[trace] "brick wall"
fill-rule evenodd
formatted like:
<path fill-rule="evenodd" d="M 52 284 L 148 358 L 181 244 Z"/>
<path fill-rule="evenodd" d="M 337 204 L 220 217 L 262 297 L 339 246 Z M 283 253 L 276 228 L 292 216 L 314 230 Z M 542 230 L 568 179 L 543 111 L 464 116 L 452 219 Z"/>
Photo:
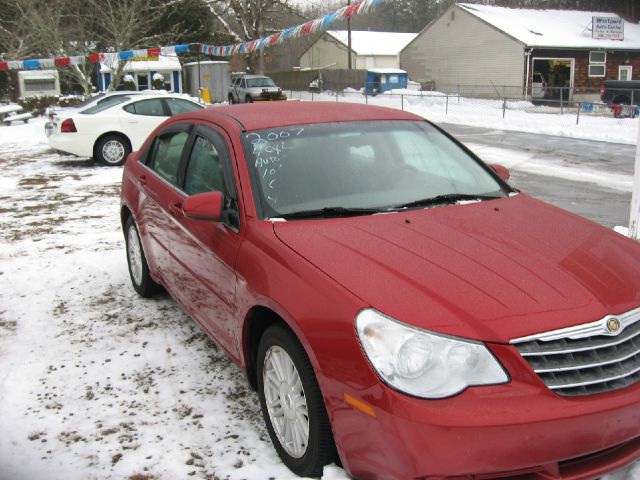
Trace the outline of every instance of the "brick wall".
<path fill-rule="evenodd" d="M 593 92 L 598 90 L 604 80 L 618 80 L 618 67 L 622 65 L 633 66 L 632 79 L 636 80 L 640 79 L 640 51 L 627 52 L 617 51 L 608 51 L 606 61 L 606 72 L 605 77 L 588 77 L 589 55 L 589 50 L 570 50 L 534 49 L 531 56 L 532 59 L 537 57 L 558 58 L 571 58 L 575 59 L 574 74 L 574 93 Z M 530 74 L 529 85 L 532 81 L 533 69 L 531 67 Z"/>

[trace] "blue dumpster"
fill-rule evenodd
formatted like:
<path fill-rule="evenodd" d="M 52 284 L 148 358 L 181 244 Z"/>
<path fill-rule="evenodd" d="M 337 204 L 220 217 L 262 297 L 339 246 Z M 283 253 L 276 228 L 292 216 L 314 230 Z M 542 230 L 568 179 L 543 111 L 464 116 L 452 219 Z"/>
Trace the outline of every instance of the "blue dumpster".
<path fill-rule="evenodd" d="M 407 72 L 403 70 L 391 68 L 379 68 L 375 69 L 369 69 L 367 72 L 367 76 L 365 90 L 368 95 L 375 95 L 394 89 L 404 89 L 407 87 L 408 77 Z"/>

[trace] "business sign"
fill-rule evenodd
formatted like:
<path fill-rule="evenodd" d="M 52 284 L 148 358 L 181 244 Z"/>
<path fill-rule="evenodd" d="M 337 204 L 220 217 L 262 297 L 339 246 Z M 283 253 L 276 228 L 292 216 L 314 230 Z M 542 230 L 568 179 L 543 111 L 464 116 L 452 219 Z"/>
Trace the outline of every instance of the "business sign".
<path fill-rule="evenodd" d="M 597 39 L 620 40 L 624 40 L 624 20 L 618 17 L 604 17 L 592 16 L 592 38 Z"/>

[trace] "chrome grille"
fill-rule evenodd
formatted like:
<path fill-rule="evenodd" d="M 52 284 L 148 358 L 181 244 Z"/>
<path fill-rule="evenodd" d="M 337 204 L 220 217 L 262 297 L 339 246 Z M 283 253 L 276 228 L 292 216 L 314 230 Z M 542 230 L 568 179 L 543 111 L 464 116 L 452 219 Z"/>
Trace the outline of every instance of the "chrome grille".
<path fill-rule="evenodd" d="M 534 371 L 551 390 L 560 395 L 569 396 L 580 396 L 608 392 L 624 388 L 640 381 L 640 308 L 622 315 L 608 316 L 596 322 L 517 339 L 511 341 Z M 618 330 L 613 330 L 607 325 L 619 326 Z"/>

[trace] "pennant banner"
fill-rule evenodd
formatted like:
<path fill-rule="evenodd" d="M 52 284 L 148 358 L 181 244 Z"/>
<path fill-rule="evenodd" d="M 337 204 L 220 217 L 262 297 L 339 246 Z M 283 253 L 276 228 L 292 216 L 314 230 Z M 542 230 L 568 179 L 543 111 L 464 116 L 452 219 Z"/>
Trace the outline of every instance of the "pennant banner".
<path fill-rule="evenodd" d="M 217 46 L 201 44 L 192 44 L 199 53 L 207 55 L 228 57 L 237 54 L 245 54 L 279 44 L 288 39 L 305 37 L 314 33 L 327 30 L 336 22 L 348 19 L 353 16 L 367 13 L 387 0 L 363 0 L 316 19 L 297 26 L 291 27 L 258 39 L 233 45 Z M 29 70 L 45 68 L 65 67 L 72 65 L 82 65 L 87 61 L 93 64 L 101 62 L 113 65 L 117 62 L 156 57 L 160 55 L 174 56 L 191 52 L 191 45 L 187 44 L 178 45 L 105 53 L 93 53 L 87 56 L 60 57 L 51 59 L 30 59 L 0 62 L 0 71 L 15 70 Z"/>

